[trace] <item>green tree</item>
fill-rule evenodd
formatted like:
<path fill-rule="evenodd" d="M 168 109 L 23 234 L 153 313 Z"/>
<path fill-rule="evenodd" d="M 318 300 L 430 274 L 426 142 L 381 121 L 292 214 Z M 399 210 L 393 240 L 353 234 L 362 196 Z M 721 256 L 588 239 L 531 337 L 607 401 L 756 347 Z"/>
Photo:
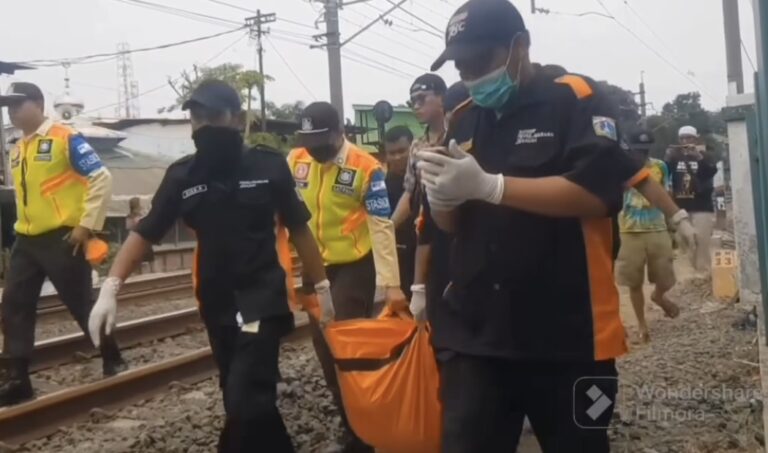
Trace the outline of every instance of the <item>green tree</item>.
<path fill-rule="evenodd" d="M 172 105 L 158 112 L 170 112 L 180 107 L 188 97 L 191 92 L 205 79 L 218 79 L 227 82 L 241 94 L 247 103 L 247 111 L 250 112 L 251 103 L 255 98 L 254 91 L 258 92 L 265 82 L 274 80 L 273 78 L 253 70 L 244 70 L 242 65 L 234 63 L 226 63 L 210 67 L 194 65 L 191 72 L 186 70 L 182 71 L 177 81 L 169 80 L 171 86 L 177 94 L 177 99 Z"/>
<path fill-rule="evenodd" d="M 245 94 L 247 107 L 246 108 L 246 118 L 245 135 L 249 137 L 251 123 L 253 118 L 251 105 L 254 98 L 254 90 L 261 91 L 266 81 L 274 80 L 269 76 L 264 75 L 254 70 L 240 71 L 235 78 L 234 83 L 236 87 L 240 92 Z"/>
<path fill-rule="evenodd" d="M 267 102 L 267 114 L 269 118 L 280 120 L 293 121 L 298 121 L 299 116 L 306 106 L 306 104 L 302 101 L 296 101 L 292 103 L 285 103 L 279 106 L 272 102 Z"/>
<path fill-rule="evenodd" d="M 598 89 L 602 91 L 618 108 L 618 115 L 617 122 L 620 130 L 624 131 L 629 130 L 637 125 L 641 118 L 639 111 L 639 106 L 635 99 L 635 95 L 630 91 L 604 81 L 597 82 Z"/>
<path fill-rule="evenodd" d="M 696 92 L 678 94 L 673 101 L 664 104 L 660 114 L 648 117 L 646 121 L 646 127 L 654 132 L 656 142 L 651 152 L 652 156 L 662 158 L 667 148 L 678 142 L 678 131 L 680 127 L 687 125 L 695 127 L 705 142 L 709 150 L 714 153 L 717 158 L 722 158 L 725 151 L 724 145 L 719 137 L 727 135 L 727 128 L 721 112 L 709 112 L 701 104 L 701 95 Z"/>

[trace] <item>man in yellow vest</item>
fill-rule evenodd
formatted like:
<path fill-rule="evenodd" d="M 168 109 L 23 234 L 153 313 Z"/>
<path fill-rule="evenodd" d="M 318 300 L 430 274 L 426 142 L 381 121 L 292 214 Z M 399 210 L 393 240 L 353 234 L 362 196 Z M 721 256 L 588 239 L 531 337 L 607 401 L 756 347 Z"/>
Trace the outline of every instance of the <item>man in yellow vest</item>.
<path fill-rule="evenodd" d="M 390 217 L 391 212 L 385 180 L 385 174 L 379 162 L 372 156 L 346 140 L 339 114 L 335 108 L 325 101 L 308 105 L 301 115 L 301 128 L 297 134 L 300 148 L 292 150 L 288 159 L 295 181 L 312 216 L 310 225 L 325 263 L 337 320 L 372 317 L 376 285 L 385 288 L 385 301 L 395 308 L 405 308 L 406 301 L 400 286 L 394 227 Z M 313 342 L 327 382 L 339 409 L 347 431 L 339 446 L 339 450 L 345 452 L 363 452 L 374 451 L 355 436 L 349 428 L 342 405 L 333 360 L 318 323 L 313 322 Z M 304 277 L 304 289 L 311 291 L 312 285 Z"/>
<path fill-rule="evenodd" d="M 44 96 L 34 83 L 12 83 L 7 95 L 0 97 L 0 106 L 8 106 L 11 123 L 25 134 L 10 153 L 10 165 L 16 196 L 17 220 L 14 227 L 17 237 L 12 250 L 0 307 L 4 340 L 3 356 L 6 363 L 6 376 L 0 383 L 0 406 L 14 404 L 33 397 L 28 368 L 33 349 L 37 302 L 46 276 L 52 282 L 61 300 L 87 335 L 88 318 L 92 305 L 92 270 L 84 254 L 85 245 L 95 231 L 102 229 L 112 186 L 112 178 L 94 150 L 80 135 L 65 125 L 57 124 L 44 116 Z M 114 339 L 110 337 L 101 343 L 104 376 L 115 375 L 126 368 Z"/>

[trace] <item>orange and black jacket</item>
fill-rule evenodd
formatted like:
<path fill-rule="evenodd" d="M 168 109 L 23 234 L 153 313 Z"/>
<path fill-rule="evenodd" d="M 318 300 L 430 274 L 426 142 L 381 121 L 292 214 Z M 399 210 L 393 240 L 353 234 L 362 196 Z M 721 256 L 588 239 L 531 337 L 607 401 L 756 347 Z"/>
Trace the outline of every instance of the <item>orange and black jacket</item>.
<path fill-rule="evenodd" d="M 468 202 L 458 208 L 456 232 L 451 245 L 451 284 L 438 304 L 428 307 L 435 347 L 472 355 L 552 361 L 588 361 L 612 359 L 626 352 L 624 332 L 619 313 L 619 296 L 613 280 L 612 267 L 613 236 L 611 216 L 620 210 L 625 184 L 640 181 L 648 175 L 620 146 L 616 121 L 617 109 L 589 78 L 570 74 L 554 79 L 539 75 L 523 87 L 518 96 L 501 113 L 473 106 L 463 115 L 461 122 L 471 121 L 471 152 L 485 171 L 523 178 L 562 176 L 599 198 L 608 208 L 604 218 L 555 218 L 476 201 Z"/>

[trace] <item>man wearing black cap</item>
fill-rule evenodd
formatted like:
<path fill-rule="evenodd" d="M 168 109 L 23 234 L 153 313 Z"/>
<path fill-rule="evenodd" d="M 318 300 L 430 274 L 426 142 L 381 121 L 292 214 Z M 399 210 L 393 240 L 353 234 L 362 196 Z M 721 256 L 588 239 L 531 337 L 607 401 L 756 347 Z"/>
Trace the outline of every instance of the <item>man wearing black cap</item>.
<path fill-rule="evenodd" d="M 620 210 L 624 184 L 647 180 L 649 172 L 620 148 L 616 119 L 617 109 L 589 78 L 570 74 L 553 79 L 536 72 L 529 58 L 530 36 L 517 9 L 508 0 L 469 0 L 450 18 L 445 35 L 446 49 L 432 67 L 433 71 L 452 59 L 470 93 L 475 124 L 470 154 L 453 139 L 446 149 L 420 151 L 416 157 L 434 219 L 441 228 L 454 232 L 451 281 L 442 301 L 430 314 L 434 344 L 441 362 L 441 396 L 443 404 L 442 452 L 513 451 L 516 446 L 509 444 L 508 414 L 523 413 L 528 417 L 544 452 L 609 452 L 607 430 L 617 389 L 615 359 L 626 351 L 624 330 L 619 314 L 619 295 L 613 280 L 612 215 Z M 603 403 L 599 412 L 592 408 L 597 398 Z"/>
<path fill-rule="evenodd" d="M 101 330 L 111 331 L 115 323 L 116 297 L 122 283 L 141 262 L 151 243 L 157 243 L 180 217 L 195 231 L 198 241 L 195 271 L 195 293 L 219 370 L 226 418 L 219 442 L 219 452 L 236 453 L 259 451 L 282 453 L 295 451 L 276 405 L 280 338 L 293 328 L 293 316 L 288 306 L 285 273 L 279 262 L 276 247 L 276 219 L 290 230 L 290 237 L 307 273 L 312 276 L 324 319 L 333 318 L 330 288 L 317 247 L 307 223 L 310 218 L 283 157 L 278 151 L 262 146 L 246 149 L 239 131 L 243 118 L 240 98 L 235 90 L 220 80 L 205 80 L 194 90 L 182 108 L 190 111 L 196 154 L 181 159 L 170 166 L 153 200 L 151 211 L 139 224 L 120 249 L 91 314 L 89 325 L 93 341 L 98 343 Z"/>
<path fill-rule="evenodd" d="M 316 102 L 307 106 L 300 116 L 301 129 L 297 133 L 299 148 L 292 150 L 288 157 L 293 176 L 311 214 L 310 226 L 319 246 L 331 284 L 336 320 L 372 317 L 374 297 L 377 285 L 385 288 L 385 302 L 396 310 L 405 310 L 406 300 L 400 287 L 399 270 L 394 231 L 384 172 L 380 164 L 373 156 L 347 141 L 336 109 L 328 102 Z M 365 452 L 373 450 L 355 436 L 349 427 L 343 409 L 333 358 L 318 323 L 311 319 L 313 330 L 313 342 L 328 385 L 338 407 L 347 430 L 338 447 L 345 452 Z M 311 291 L 314 277 L 304 275 L 304 291 Z"/>
<path fill-rule="evenodd" d="M 426 125 L 424 135 L 413 143 L 411 153 L 425 147 L 440 145 L 444 139 L 445 128 L 444 123 L 445 111 L 443 107 L 443 97 L 448 89 L 444 81 L 439 75 L 427 73 L 420 76 L 414 81 L 410 89 L 410 103 L 417 120 L 422 124 Z M 409 160 L 404 183 L 404 192 L 393 212 L 392 219 L 397 228 L 417 211 L 420 188 L 416 178 L 415 161 Z"/>
<path fill-rule="evenodd" d="M 94 231 L 102 229 L 112 186 L 112 178 L 94 150 L 82 136 L 67 126 L 55 123 L 44 116 L 44 96 L 35 84 L 19 82 L 11 84 L 7 94 L 0 97 L 0 107 L 7 106 L 12 124 L 24 133 L 10 153 L 10 166 L 16 197 L 17 220 L 14 226 L 17 238 L 12 250 L 2 298 L 2 324 L 6 377 L 0 384 L 0 406 L 18 403 L 33 396 L 28 367 L 34 344 L 36 307 L 45 278 L 49 278 L 62 301 L 83 330 L 87 333 L 87 319 L 92 305 L 92 269 L 83 252 Z M 104 338 L 101 349 L 104 375 L 111 376 L 126 368 L 114 338 Z"/>

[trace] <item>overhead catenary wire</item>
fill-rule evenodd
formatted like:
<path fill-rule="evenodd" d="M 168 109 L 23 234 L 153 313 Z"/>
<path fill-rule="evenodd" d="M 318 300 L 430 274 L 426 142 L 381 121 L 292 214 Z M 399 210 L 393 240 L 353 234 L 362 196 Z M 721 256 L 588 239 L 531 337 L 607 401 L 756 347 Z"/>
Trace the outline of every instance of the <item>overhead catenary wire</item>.
<path fill-rule="evenodd" d="M 280 59 L 296 80 L 305 90 L 310 96 L 313 100 L 317 100 L 317 98 L 311 89 L 306 85 L 302 79 L 296 72 L 291 65 L 283 55 L 268 35 L 266 37 L 267 41 L 276 53 Z"/>
<path fill-rule="evenodd" d="M 757 71 L 756 65 L 754 63 L 752 58 L 749 53 L 747 48 L 745 45 L 744 41 L 740 39 L 741 46 L 748 61 L 753 70 L 753 71 Z"/>
<path fill-rule="evenodd" d="M 397 21 L 405 22 L 405 20 L 393 14 L 391 14 L 393 21 L 392 25 L 396 27 L 404 29 L 408 31 L 415 32 L 423 32 L 439 39 L 443 39 L 442 35 L 430 29 L 426 29 L 422 27 L 417 26 L 413 23 L 413 28 L 408 28 L 398 24 Z M 368 3 L 364 3 L 363 5 L 368 7 L 380 14 L 384 13 L 384 11 Z"/>
<path fill-rule="evenodd" d="M 213 3 L 229 7 L 237 10 L 254 14 L 257 14 L 258 11 L 234 4 L 227 2 L 219 0 L 207 0 Z M 299 26 L 304 27 L 311 29 L 316 30 L 316 27 L 307 24 L 292 20 L 283 18 L 281 17 L 277 17 L 277 20 Z"/>
<path fill-rule="evenodd" d="M 199 22 L 220 26 L 225 26 L 240 25 L 241 22 L 200 13 L 176 7 L 172 7 L 143 0 L 112 0 L 114 1 L 133 6 L 143 7 L 144 8 L 166 13 L 172 15 L 198 21 Z"/>
<path fill-rule="evenodd" d="M 203 62 L 203 65 L 208 64 L 222 55 L 243 40 L 249 34 L 245 33 L 236 39 L 236 40 L 230 43 L 220 51 L 216 53 Z M 140 92 L 135 98 L 139 98 L 162 89 L 168 87 L 168 81 L 172 81 L 175 82 L 180 80 L 181 76 L 174 78 L 172 78 L 153 88 Z M 82 115 L 84 115 L 117 106 L 119 102 L 112 103 L 82 112 Z"/>
<path fill-rule="evenodd" d="M 701 84 L 695 79 L 678 67 L 653 47 L 645 41 L 636 33 L 616 18 L 606 6 L 602 0 L 596 0 L 612 21 L 613 21 L 628 33 L 635 39 L 671 68 L 684 78 L 700 89 L 702 93 L 708 97 L 713 101 L 717 102 L 717 99 L 705 90 Z"/>
<path fill-rule="evenodd" d="M 122 54 L 134 54 L 166 49 L 216 38 L 222 36 L 231 34 L 243 30 L 245 26 L 244 26 L 227 31 L 195 38 L 158 45 L 119 52 L 113 52 L 94 54 L 76 57 L 52 59 L 43 59 L 31 60 L 15 63 L 34 65 L 39 67 L 52 66 L 58 66 L 65 63 L 70 64 L 82 64 L 92 59 L 101 58 L 113 59 Z M 108 60 L 102 60 L 98 62 L 107 61 Z"/>
<path fill-rule="evenodd" d="M 430 28 L 436 31 L 438 37 L 442 39 L 444 30 L 442 30 L 431 23 L 425 20 L 419 16 L 413 13 L 401 5 L 396 4 L 393 0 L 385 0 L 390 4 L 395 6 L 406 14 L 410 16 Z"/>
<path fill-rule="evenodd" d="M 433 52 L 437 52 L 435 48 L 432 47 L 420 40 L 414 39 L 407 43 L 395 39 L 373 29 L 368 32 L 375 35 L 406 48 L 410 51 L 417 53 L 428 58 L 434 58 L 435 54 L 429 54 L 424 50 L 415 47 L 414 45 L 418 44 L 422 48 Z M 374 19 L 369 16 L 365 15 L 358 11 L 350 8 L 347 12 L 353 12 L 367 21 L 371 21 Z M 360 24 L 342 16 L 340 19 L 349 24 L 358 27 L 363 27 Z M 397 34 L 391 27 L 388 22 L 379 22 L 392 34 Z"/>

